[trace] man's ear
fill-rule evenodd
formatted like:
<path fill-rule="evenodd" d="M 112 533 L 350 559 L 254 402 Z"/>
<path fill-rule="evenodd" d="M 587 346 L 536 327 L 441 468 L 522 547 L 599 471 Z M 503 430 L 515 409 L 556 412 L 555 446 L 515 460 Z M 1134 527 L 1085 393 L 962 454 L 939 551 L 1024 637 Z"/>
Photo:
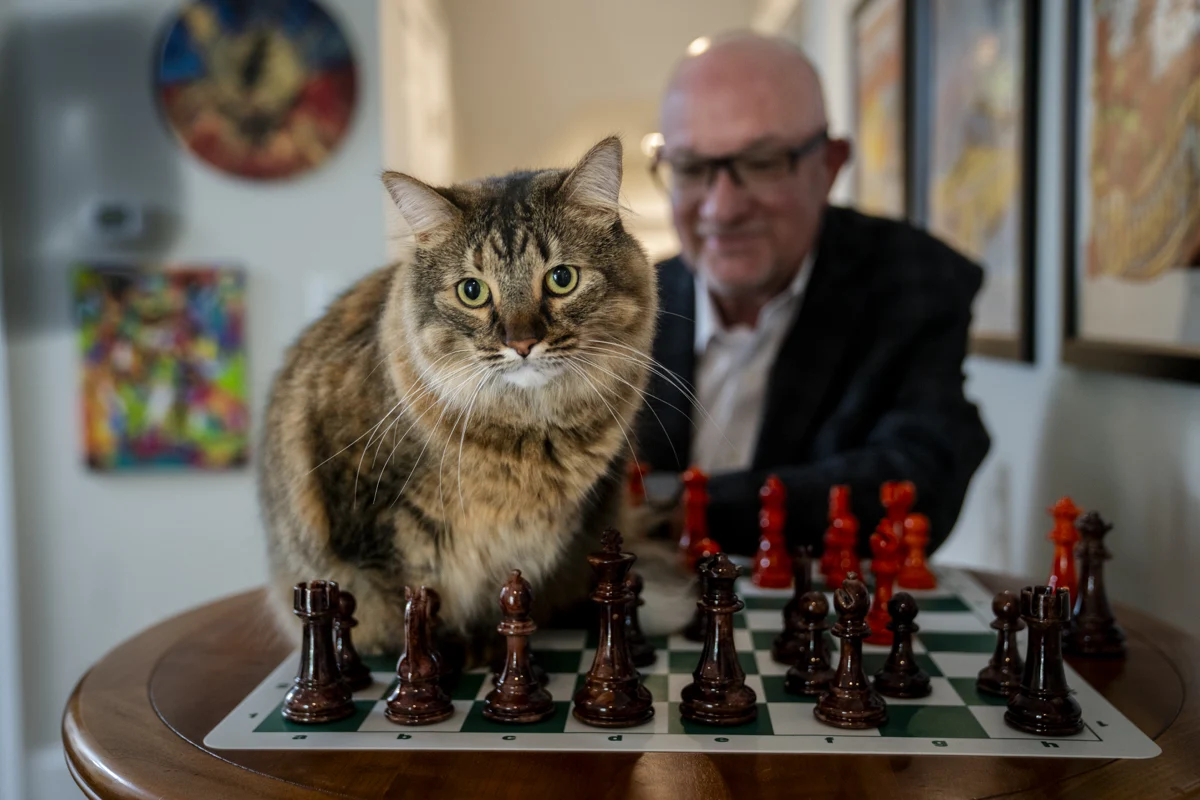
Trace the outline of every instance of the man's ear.
<path fill-rule="evenodd" d="M 567 176 L 560 190 L 564 199 L 571 204 L 612 217 L 619 216 L 619 200 L 623 171 L 622 157 L 623 150 L 620 138 L 611 136 L 593 146 L 580 160 Z"/>
<path fill-rule="evenodd" d="M 463 215 L 461 211 L 434 189 L 418 179 L 399 172 L 387 171 L 382 175 L 382 181 L 407 224 L 412 230 L 418 245 L 426 245 L 435 240 Z"/>

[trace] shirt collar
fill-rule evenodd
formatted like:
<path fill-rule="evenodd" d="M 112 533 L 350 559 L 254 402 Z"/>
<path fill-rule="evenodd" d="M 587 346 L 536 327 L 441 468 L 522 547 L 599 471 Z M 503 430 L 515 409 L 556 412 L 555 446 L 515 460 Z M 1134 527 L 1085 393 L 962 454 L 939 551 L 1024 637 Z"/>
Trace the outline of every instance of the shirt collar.
<path fill-rule="evenodd" d="M 695 293 L 695 326 L 694 349 L 697 354 L 703 353 L 713 337 L 729 331 L 722 320 L 702 274 L 697 270 L 694 281 Z M 786 307 L 794 307 L 803 293 L 811 274 L 815 256 L 810 252 L 803 261 L 796 275 L 784 291 L 769 300 L 759 313 L 759 329 L 764 321 Z"/>

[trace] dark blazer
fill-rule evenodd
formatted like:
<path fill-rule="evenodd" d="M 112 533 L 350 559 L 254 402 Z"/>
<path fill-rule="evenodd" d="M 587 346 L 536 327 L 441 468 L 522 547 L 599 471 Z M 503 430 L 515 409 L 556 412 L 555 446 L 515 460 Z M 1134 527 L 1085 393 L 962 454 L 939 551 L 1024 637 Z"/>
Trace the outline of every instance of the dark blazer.
<path fill-rule="evenodd" d="M 762 428 L 749 471 L 710 476 L 709 534 L 729 552 L 751 554 L 758 543 L 758 492 L 768 474 L 777 473 L 787 488 L 787 537 L 790 542 L 820 544 L 826 523 L 830 486 L 847 483 L 860 525 L 859 542 L 865 555 L 869 536 L 884 513 L 879 497 L 880 484 L 890 479 L 913 480 L 919 497 L 915 509 L 931 517 L 930 552 L 945 540 L 957 520 L 968 484 L 990 447 L 990 439 L 975 406 L 965 398 L 963 368 L 973 299 L 981 286 L 982 269 L 941 242 L 905 223 L 867 216 L 845 208 L 829 207 L 824 217 L 812 273 L 797 317 L 784 341 L 769 378 Z M 683 471 L 690 463 L 693 406 L 682 390 L 656 375 L 652 380 L 637 431 L 639 457 L 657 471 Z M 692 273 L 678 257 L 658 264 L 660 311 L 653 357 L 694 390 L 694 286 Z"/>

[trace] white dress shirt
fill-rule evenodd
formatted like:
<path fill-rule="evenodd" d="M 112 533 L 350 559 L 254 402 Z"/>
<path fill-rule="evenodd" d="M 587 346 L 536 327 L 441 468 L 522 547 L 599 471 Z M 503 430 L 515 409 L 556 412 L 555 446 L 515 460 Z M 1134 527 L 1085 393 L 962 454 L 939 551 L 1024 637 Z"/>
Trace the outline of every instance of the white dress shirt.
<path fill-rule="evenodd" d="M 761 425 L 769 375 L 785 336 L 795 320 L 811 273 L 813 259 L 811 255 L 804 260 L 795 278 L 785 290 L 770 300 L 759 313 L 756 326 L 725 326 L 702 276 L 697 275 L 695 282 L 695 344 L 696 362 L 695 385 L 698 405 L 693 414 L 692 464 L 709 474 L 747 469 L 751 464 Z"/>

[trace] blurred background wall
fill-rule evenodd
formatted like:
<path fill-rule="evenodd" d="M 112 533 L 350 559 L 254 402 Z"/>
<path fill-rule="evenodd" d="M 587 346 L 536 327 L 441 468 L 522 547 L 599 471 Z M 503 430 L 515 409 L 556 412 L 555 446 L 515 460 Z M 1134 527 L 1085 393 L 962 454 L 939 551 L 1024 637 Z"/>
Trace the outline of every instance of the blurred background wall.
<path fill-rule="evenodd" d="M 610 0 L 324 0 L 352 41 L 361 74 L 359 103 L 349 136 L 327 164 L 294 180 L 258 185 L 218 174 L 179 148 L 157 115 L 149 83 L 150 53 L 174 0 L 0 0 L 0 222 L 8 391 L 15 506 L 0 501 L 14 521 L 28 797 L 78 797 L 65 770 L 58 738 L 62 707 L 82 672 L 120 641 L 176 612 L 262 583 L 266 566 L 250 468 L 222 474 L 178 473 L 99 475 L 83 468 L 77 417 L 77 358 L 66 272 L 76 258 L 96 255 L 241 264 L 248 272 L 247 331 L 253 436 L 268 386 L 287 344 L 334 293 L 399 252 L 401 227 L 379 188 L 378 173 L 387 166 L 438 183 L 528 166 L 567 165 L 609 132 L 622 134 L 626 148 L 625 200 L 633 212 L 630 225 L 656 257 L 675 248 L 665 202 L 650 183 L 640 141 L 656 127 L 656 100 L 670 65 L 694 38 L 739 26 L 781 31 L 807 46 L 825 79 L 832 132 L 850 132 L 849 18 L 854 0 Z M 1200 564 L 1200 389 L 1189 386 L 1080 371 L 1058 365 L 1064 19 L 1062 3 L 1044 8 L 1039 197 L 1037 363 L 1028 366 L 973 357 L 968 364 L 969 394 L 981 404 L 994 447 L 972 486 L 960 524 L 937 559 L 1040 577 L 1049 570 L 1048 506 L 1065 493 L 1115 522 L 1110 590 L 1115 598 L 1200 634 L 1200 593 L 1192 579 Z M 108 251 L 88 239 L 77 223 L 81 203 L 100 196 L 138 197 L 152 211 L 153 235 L 135 249 Z M 849 199 L 850 174 L 835 187 L 835 200 Z M 0 694 L 11 676 L 0 652 Z M 6 442 L 0 430 L 0 484 Z"/>

